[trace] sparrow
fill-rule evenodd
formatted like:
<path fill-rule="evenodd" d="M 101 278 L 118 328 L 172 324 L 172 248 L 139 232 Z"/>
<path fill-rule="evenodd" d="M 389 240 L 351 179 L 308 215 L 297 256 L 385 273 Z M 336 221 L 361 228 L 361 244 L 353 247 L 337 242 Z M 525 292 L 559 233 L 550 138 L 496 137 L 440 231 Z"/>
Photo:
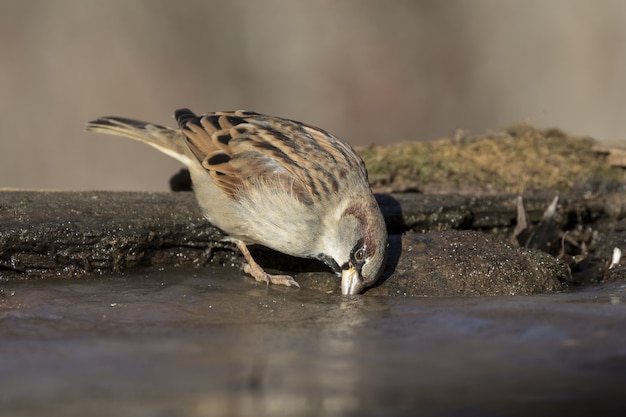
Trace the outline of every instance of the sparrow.
<path fill-rule="evenodd" d="M 387 233 L 383 216 L 370 188 L 365 164 L 350 145 L 324 130 L 297 121 L 241 110 L 208 113 L 198 116 L 187 108 L 175 111 L 177 129 L 120 117 L 102 117 L 87 124 L 87 131 L 123 136 L 145 142 L 184 164 L 189 170 L 196 198 L 203 214 L 209 222 L 221 229 L 242 253 L 246 261 L 244 270 L 258 281 L 295 287 L 300 287 L 290 275 L 270 275 L 252 258 L 248 245 L 261 245 L 295 257 L 316 259 L 322 261 L 341 277 L 342 295 L 357 294 L 377 281 L 386 263 Z"/>

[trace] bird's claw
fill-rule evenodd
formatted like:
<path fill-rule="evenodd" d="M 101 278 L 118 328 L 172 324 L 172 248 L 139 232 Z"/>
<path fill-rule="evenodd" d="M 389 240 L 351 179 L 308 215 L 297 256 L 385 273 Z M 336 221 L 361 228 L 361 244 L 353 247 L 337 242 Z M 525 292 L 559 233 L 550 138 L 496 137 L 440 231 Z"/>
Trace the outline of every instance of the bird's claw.
<path fill-rule="evenodd" d="M 261 268 L 257 269 L 250 265 L 247 262 L 244 266 L 243 271 L 253 276 L 256 280 L 260 282 L 264 282 L 268 284 L 277 285 L 282 285 L 290 287 L 300 288 L 300 286 L 291 276 L 285 275 L 275 275 L 269 274 L 262 270 Z"/>

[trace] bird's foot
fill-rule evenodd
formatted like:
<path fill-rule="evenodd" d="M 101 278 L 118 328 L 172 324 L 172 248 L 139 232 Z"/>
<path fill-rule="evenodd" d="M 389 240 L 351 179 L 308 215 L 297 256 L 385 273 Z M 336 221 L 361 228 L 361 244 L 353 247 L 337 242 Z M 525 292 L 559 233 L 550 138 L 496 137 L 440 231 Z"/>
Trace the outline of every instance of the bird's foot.
<path fill-rule="evenodd" d="M 286 275 L 274 275 L 266 273 L 263 269 L 252 257 L 245 243 L 239 239 L 228 238 L 228 241 L 235 243 L 242 253 L 247 262 L 244 266 L 244 272 L 251 275 L 259 282 L 263 282 L 268 284 L 283 285 L 290 287 L 300 288 L 299 284 L 290 276 Z"/>
<path fill-rule="evenodd" d="M 244 266 L 244 272 L 249 274 L 253 276 L 257 281 L 275 285 L 284 285 L 284 286 L 300 288 L 299 284 L 290 276 L 286 275 L 274 275 L 266 273 L 259 265 L 251 265 L 247 263 Z"/>

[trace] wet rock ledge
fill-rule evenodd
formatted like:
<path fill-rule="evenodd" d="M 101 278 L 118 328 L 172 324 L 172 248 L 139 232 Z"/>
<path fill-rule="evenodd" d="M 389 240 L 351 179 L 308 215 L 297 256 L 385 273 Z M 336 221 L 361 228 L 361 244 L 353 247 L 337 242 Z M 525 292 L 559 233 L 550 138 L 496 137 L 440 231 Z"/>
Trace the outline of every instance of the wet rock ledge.
<path fill-rule="evenodd" d="M 530 294 L 558 291 L 575 286 L 626 280 L 626 242 L 626 147 L 622 141 L 612 146 L 601 145 L 589 138 L 572 136 L 558 129 L 538 129 L 521 124 L 496 132 L 473 136 L 461 131 L 452 138 L 429 142 L 412 142 L 360 149 L 390 232 L 389 265 L 378 285 L 366 292 L 375 295 L 475 295 Z M 223 234 L 203 219 L 191 192 L 165 193 L 62 192 L 0 191 L 0 280 L 73 277 L 94 274 L 118 274 L 133 268 L 194 268 L 233 267 L 234 277 L 243 260 L 232 245 L 222 242 Z M 295 274 L 302 287 L 330 293 L 339 293 L 339 280 L 322 265 L 313 261 L 297 259 L 259 248 L 253 255 L 265 267 Z M 174 190 L 189 189 L 188 174 L 175 175 L 170 184 Z"/>
<path fill-rule="evenodd" d="M 614 248 L 626 241 L 626 194 L 617 192 L 591 198 L 580 195 L 559 196 L 556 202 L 554 192 L 523 197 L 512 195 L 470 197 L 451 194 L 390 193 L 377 196 L 390 230 L 390 255 L 387 269 L 379 284 L 366 293 L 372 295 L 464 295 L 531 294 L 563 290 L 569 286 L 626 278 L 623 262 L 608 268 Z M 160 193 L 11 191 L 0 191 L 0 281 L 49 277 L 62 278 L 98 274 L 118 274 L 137 267 L 176 268 L 197 268 L 240 267 L 243 259 L 232 245 L 221 241 L 223 234 L 203 219 L 191 192 Z M 302 287 L 332 293 L 339 293 L 339 280 L 320 263 L 293 258 L 261 248 L 253 253 L 264 267 L 294 273 Z M 553 211 L 546 216 L 546 209 L 552 204 Z M 515 227 L 522 222 L 527 227 Z"/>

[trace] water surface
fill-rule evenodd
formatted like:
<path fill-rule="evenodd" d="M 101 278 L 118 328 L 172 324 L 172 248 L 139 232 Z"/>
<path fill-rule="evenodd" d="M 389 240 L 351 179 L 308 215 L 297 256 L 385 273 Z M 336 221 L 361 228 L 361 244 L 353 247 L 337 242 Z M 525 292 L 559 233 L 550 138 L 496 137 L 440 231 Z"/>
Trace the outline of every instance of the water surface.
<path fill-rule="evenodd" d="M 578 291 L 543 296 L 426 298 L 414 297 L 332 296 L 314 291 L 262 286 L 233 271 L 205 270 L 134 273 L 123 276 L 0 283 L 0 416 L 136 415 L 141 416 L 217 416 L 240 415 L 269 416 L 376 416 L 391 415 L 486 416 L 544 414 L 562 415 L 621 414 L 626 403 L 626 284 L 601 285 Z"/>

